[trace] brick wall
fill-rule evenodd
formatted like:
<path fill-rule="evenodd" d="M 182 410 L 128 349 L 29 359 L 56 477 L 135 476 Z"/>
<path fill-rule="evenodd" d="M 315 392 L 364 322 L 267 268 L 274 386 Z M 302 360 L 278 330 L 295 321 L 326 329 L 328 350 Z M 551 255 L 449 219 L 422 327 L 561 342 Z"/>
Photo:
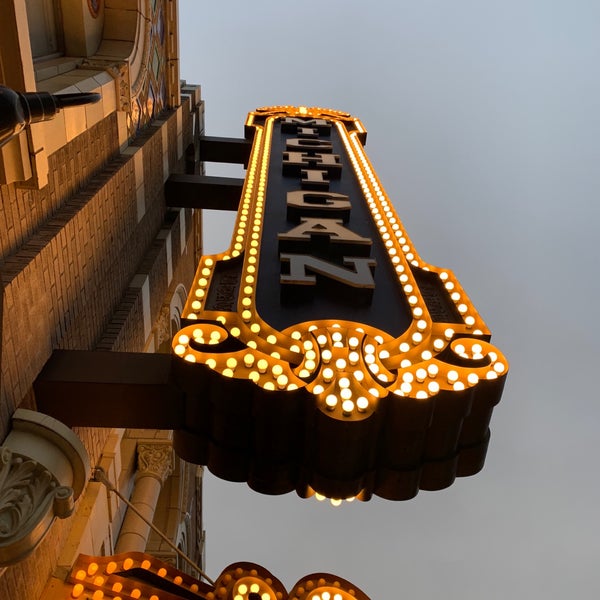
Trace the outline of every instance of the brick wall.
<path fill-rule="evenodd" d="M 89 180 L 101 171 L 109 160 L 118 155 L 119 149 L 116 120 L 116 114 L 113 114 L 76 138 L 72 142 L 49 157 L 49 185 L 41 190 L 31 190 L 13 185 L 0 185 L 0 260 L 11 254 L 36 232 L 39 227 L 52 215 L 75 193 L 85 187 Z"/>
<path fill-rule="evenodd" d="M 182 280 L 188 287 L 194 272 L 194 247 L 189 247 L 181 254 L 179 229 L 181 216 L 166 215 L 163 190 L 164 172 L 163 132 L 159 126 L 149 126 L 133 143 L 129 153 L 120 154 L 116 145 L 116 119 L 109 117 L 51 156 L 51 183 L 41 191 L 19 189 L 14 186 L 0 186 L 0 280 L 3 289 L 0 316 L 0 439 L 4 439 L 10 427 L 10 417 L 17 406 L 35 407 L 31 387 L 33 381 L 55 348 L 94 349 L 111 337 L 111 349 L 141 351 L 144 346 L 143 308 L 139 292 L 129 286 L 136 274 L 144 273 L 149 277 L 152 320 L 156 320 L 166 296 Z M 57 555 L 70 529 L 70 520 L 54 522 L 50 533 L 31 557 L 8 569 L 0 577 L 0 598 L 38 598 L 57 561 Z M 179 159 L 177 145 L 177 115 L 174 111 L 163 116 L 168 138 L 167 157 L 170 172 L 183 171 L 183 154 Z M 92 466 L 97 463 L 110 430 L 95 428 L 76 428 L 88 452 Z M 166 239 L 156 237 L 162 229 L 170 229 L 173 278 L 168 286 Z M 144 210 L 140 215 L 139 202 L 140 173 L 136 173 L 136 159 L 133 154 L 138 147 L 142 153 Z M 188 107 L 179 118 L 183 124 L 183 149 L 192 141 Z M 188 239 L 192 239 L 191 214 L 188 210 L 185 220 Z"/>

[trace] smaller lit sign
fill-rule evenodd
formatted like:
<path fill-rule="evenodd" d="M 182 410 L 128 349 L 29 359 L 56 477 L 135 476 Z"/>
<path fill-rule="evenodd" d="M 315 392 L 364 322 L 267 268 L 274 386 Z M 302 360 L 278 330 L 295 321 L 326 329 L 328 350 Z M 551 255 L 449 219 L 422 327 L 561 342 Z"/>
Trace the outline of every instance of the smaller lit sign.
<path fill-rule="evenodd" d="M 65 599 L 120 600 L 178 600 L 196 598 L 203 600 L 370 600 L 363 592 L 346 580 L 326 573 L 317 573 L 306 576 L 296 583 L 288 593 L 282 583 L 263 567 L 252 563 L 242 562 L 235 563 L 226 568 L 213 585 L 203 582 L 148 554 L 137 552 L 131 552 L 114 556 L 98 557 L 79 555 L 65 582 Z"/>

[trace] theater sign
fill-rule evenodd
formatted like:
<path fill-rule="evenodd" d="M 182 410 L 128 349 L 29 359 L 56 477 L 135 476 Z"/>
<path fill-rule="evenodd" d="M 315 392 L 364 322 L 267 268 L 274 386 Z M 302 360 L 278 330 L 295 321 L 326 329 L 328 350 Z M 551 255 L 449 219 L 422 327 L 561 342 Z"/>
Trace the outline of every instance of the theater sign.
<path fill-rule="evenodd" d="M 320 108 L 280 106 L 259 109 L 247 116 L 246 135 L 253 143 L 230 247 L 223 253 L 202 257 L 184 310 L 185 324 L 173 340 L 175 378 L 186 397 L 185 425 L 174 432 L 175 450 L 186 460 L 207 465 L 214 474 L 231 481 L 245 481 L 258 492 L 280 494 L 295 490 L 301 496 L 368 500 L 373 494 L 392 500 L 409 499 L 421 489 L 442 489 L 459 476 L 471 475 L 482 469 L 489 439 L 489 419 L 500 398 L 509 365 L 500 351 L 490 344 L 490 332 L 451 270 L 426 263 L 414 247 L 365 152 L 366 132 L 360 120 L 346 113 Z"/>

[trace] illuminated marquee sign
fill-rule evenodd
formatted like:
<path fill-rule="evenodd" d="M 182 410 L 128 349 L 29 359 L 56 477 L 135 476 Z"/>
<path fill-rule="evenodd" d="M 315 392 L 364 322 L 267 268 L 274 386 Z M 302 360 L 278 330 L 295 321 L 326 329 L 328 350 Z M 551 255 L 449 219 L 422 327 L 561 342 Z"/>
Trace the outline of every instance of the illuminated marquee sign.
<path fill-rule="evenodd" d="M 55 583 L 54 598 L 121 600 L 180 600 L 193 598 L 200 600 L 370 600 L 361 590 L 345 579 L 326 573 L 315 573 L 304 577 L 293 586 L 288 594 L 283 584 L 262 566 L 246 562 L 235 563 L 226 568 L 214 583 L 205 583 L 148 554 L 137 552 L 132 552 L 111 556 L 96 557 L 80 554 L 60 590 Z"/>
<path fill-rule="evenodd" d="M 255 490 L 272 495 L 296 490 L 300 496 L 369 499 L 373 494 L 395 500 L 411 498 L 421 489 L 440 489 L 451 484 L 456 476 L 472 475 L 482 468 L 488 443 L 490 414 L 501 395 L 508 366 L 502 354 L 489 343 L 490 333 L 452 272 L 424 262 L 417 253 L 365 153 L 366 131 L 359 120 L 345 113 L 320 108 L 270 107 L 250 113 L 245 130 L 253 145 L 231 244 L 227 252 L 202 258 L 184 311 L 185 325 L 173 339 L 175 374 L 187 397 L 186 427 L 175 432 L 174 446 L 182 458 L 208 466 L 218 477 L 247 482 Z"/>

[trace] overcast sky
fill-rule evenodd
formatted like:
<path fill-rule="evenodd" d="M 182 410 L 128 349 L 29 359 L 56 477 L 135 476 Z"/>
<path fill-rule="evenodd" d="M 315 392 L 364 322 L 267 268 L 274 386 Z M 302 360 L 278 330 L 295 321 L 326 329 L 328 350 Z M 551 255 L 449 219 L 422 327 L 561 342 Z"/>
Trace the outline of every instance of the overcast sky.
<path fill-rule="evenodd" d="M 597 383 L 600 359 L 598 226 L 600 219 L 600 3 L 595 0 L 505 0 L 337 1 L 269 2 L 180 0 L 181 77 L 202 85 L 208 134 L 241 137 L 247 112 L 263 105 L 287 104 L 328 106 L 360 116 L 369 133 L 366 150 L 423 260 L 452 269 L 493 332 L 493 342 L 509 358 L 511 369 L 503 398 L 492 419 L 492 438 L 483 472 L 439 492 L 422 492 L 413 500 L 397 503 L 380 499 L 334 507 L 291 495 L 273 498 L 254 493 L 243 484 L 226 483 L 206 475 L 204 505 L 208 571 L 214 578 L 231 562 L 244 559 L 262 564 L 289 587 L 308 572 L 328 571 L 351 580 L 374 600 L 393 598 L 467 600 L 598 598 L 600 594 L 600 402 Z M 223 223 L 217 236 L 205 236 L 208 253 L 225 249 L 231 233 Z"/>

